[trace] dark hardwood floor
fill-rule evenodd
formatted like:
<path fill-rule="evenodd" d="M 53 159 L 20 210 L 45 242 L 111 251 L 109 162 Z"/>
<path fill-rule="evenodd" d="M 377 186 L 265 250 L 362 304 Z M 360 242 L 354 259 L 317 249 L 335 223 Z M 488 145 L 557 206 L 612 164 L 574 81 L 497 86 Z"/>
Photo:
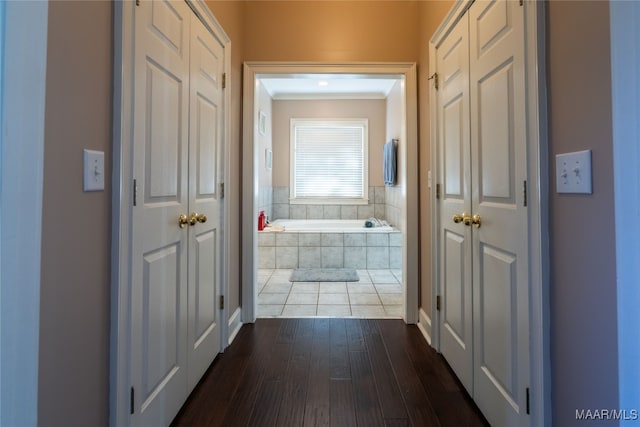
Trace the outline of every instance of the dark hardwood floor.
<path fill-rule="evenodd" d="M 484 426 L 488 424 L 441 356 L 429 347 L 416 326 L 406 325 L 401 320 L 329 319 L 259 319 L 255 324 L 244 325 L 231 345 L 214 362 L 172 423 L 173 427 L 236 426 Z"/>

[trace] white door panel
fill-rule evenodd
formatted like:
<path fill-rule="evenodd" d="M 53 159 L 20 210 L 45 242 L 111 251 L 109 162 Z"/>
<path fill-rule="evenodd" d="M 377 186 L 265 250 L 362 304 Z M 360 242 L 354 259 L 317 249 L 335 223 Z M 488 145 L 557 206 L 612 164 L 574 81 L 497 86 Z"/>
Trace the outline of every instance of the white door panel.
<path fill-rule="evenodd" d="M 152 2 L 136 9 L 135 79 L 134 110 L 134 150 L 133 154 L 136 201 L 132 213 L 132 353 L 131 372 L 132 386 L 136 391 L 132 425 L 168 425 L 186 398 L 187 376 L 187 267 L 188 253 L 187 242 L 188 230 L 178 227 L 178 216 L 188 211 L 188 99 L 189 93 L 188 32 L 191 12 L 185 2 Z"/>
<path fill-rule="evenodd" d="M 132 211 L 132 291 L 131 380 L 135 395 L 131 424 L 139 426 L 165 426 L 170 424 L 192 389 L 220 350 L 220 311 L 218 301 L 220 290 L 220 208 L 217 190 L 223 171 L 221 160 L 223 97 L 220 85 L 224 62 L 224 49 L 192 12 L 184 1 L 143 1 L 135 10 L 135 56 L 133 172 L 136 198 Z M 178 217 L 198 213 L 201 220 L 179 227 Z"/>
<path fill-rule="evenodd" d="M 526 163 L 525 94 L 524 75 L 524 24 L 523 7 L 512 1 L 477 1 L 469 10 L 470 32 L 477 35 L 477 43 L 471 43 L 470 62 L 471 109 L 472 170 L 473 174 L 472 208 L 473 214 L 479 214 L 482 220 L 480 228 L 473 227 L 474 351 L 474 399 L 492 425 L 527 425 L 529 420 L 525 412 L 526 388 L 529 384 L 528 253 L 527 209 L 524 205 L 523 188 L 527 176 Z"/>
<path fill-rule="evenodd" d="M 191 212 L 206 216 L 206 222 L 199 222 L 190 228 L 189 249 L 189 351 L 189 390 L 193 389 L 220 350 L 220 311 L 218 301 L 221 272 L 220 227 L 221 205 L 219 200 L 218 185 L 222 168 L 221 162 L 223 98 L 221 83 L 224 63 L 224 48 L 204 26 L 201 22 L 194 18 L 191 29 L 190 78 L 190 120 L 189 127 L 190 137 L 189 208 Z"/>
<path fill-rule="evenodd" d="M 437 50 L 437 66 L 442 74 L 438 103 L 440 170 L 439 180 L 444 188 L 440 205 L 441 228 L 439 232 L 440 250 L 442 311 L 440 316 L 441 336 L 441 351 L 458 377 L 468 390 L 472 391 L 473 377 L 473 358 L 471 264 L 470 230 L 461 223 L 453 223 L 452 216 L 471 211 L 471 202 L 468 196 L 470 183 L 469 117 L 468 52 L 468 20 L 461 20 Z"/>
<path fill-rule="evenodd" d="M 526 409 L 526 389 L 529 383 L 528 242 L 527 213 L 523 193 L 527 177 L 524 75 L 524 31 L 523 8 L 516 2 L 504 0 L 492 1 L 477 0 L 436 50 L 437 67 L 441 82 L 438 94 L 438 131 L 439 181 L 443 186 L 439 207 L 440 221 L 439 241 L 441 310 L 440 317 L 441 351 L 490 423 L 496 426 L 529 425 Z M 452 216 L 464 214 L 480 216 L 480 226 L 452 222 Z"/>

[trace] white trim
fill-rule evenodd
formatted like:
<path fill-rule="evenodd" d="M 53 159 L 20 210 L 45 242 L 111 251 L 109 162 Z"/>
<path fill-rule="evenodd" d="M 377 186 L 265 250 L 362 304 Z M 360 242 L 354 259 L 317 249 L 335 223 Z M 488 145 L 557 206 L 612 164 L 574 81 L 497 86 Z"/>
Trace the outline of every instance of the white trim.
<path fill-rule="evenodd" d="M 38 383 L 42 221 L 47 43 L 48 2 L 4 2 L 0 7 L 0 55 L 0 86 L 0 162 L 0 331 L 0 425 L 36 426 L 38 422 Z"/>
<path fill-rule="evenodd" d="M 110 369 L 110 395 L 109 424 L 114 427 L 127 426 L 130 420 L 129 408 L 130 378 L 129 366 L 130 344 L 130 291 L 131 221 L 130 212 L 132 196 L 132 108 L 134 76 L 134 31 L 135 1 L 115 1 L 114 6 L 114 81 L 113 120 L 112 235 Z M 227 88 L 224 94 L 225 105 L 224 116 L 224 136 L 225 194 L 233 190 L 229 185 L 229 140 L 231 97 L 230 90 L 231 62 L 231 44 L 230 40 L 203 0 L 186 0 L 189 6 L 212 33 L 225 47 L 225 71 L 227 78 Z M 229 236 L 229 205 L 223 200 L 223 266 L 221 295 L 228 295 Z M 226 320 L 221 322 L 221 349 L 225 348 L 228 338 L 228 326 Z M 220 312 L 221 318 L 227 319 L 227 308 Z"/>
<path fill-rule="evenodd" d="M 545 47 L 545 3 L 532 0 L 526 0 L 524 4 L 525 22 L 525 62 L 527 93 L 527 132 L 529 143 L 527 154 L 529 197 L 529 245 L 530 291 L 530 325 L 531 415 L 531 426 L 551 426 L 551 393 L 549 299 L 549 276 L 548 195 L 547 114 L 546 110 Z M 431 312 L 435 314 L 431 329 L 435 349 L 439 349 L 439 315 L 436 309 L 436 297 L 439 293 L 438 240 L 438 208 L 434 189 L 431 193 L 432 267 L 432 297 Z M 458 0 L 451 8 L 446 18 L 436 31 L 430 41 L 430 76 L 435 72 L 435 51 L 457 21 L 472 4 L 474 0 Z M 437 178 L 437 124 L 435 108 L 435 90 L 431 89 L 430 97 L 431 111 L 431 175 Z"/>
<path fill-rule="evenodd" d="M 228 324 L 228 330 L 230 331 L 227 345 L 231 345 L 231 344 L 240 330 L 243 324 L 241 321 L 241 314 L 242 310 L 239 306 L 234 312 L 229 319 Z"/>
<path fill-rule="evenodd" d="M 388 94 L 387 95 L 379 93 L 359 93 L 355 94 L 327 93 L 319 93 L 317 94 L 281 94 L 272 96 L 272 100 L 364 100 L 362 99 L 371 100 L 382 100 L 387 98 Z"/>
<path fill-rule="evenodd" d="M 254 148 L 254 141 L 257 141 L 257 131 L 254 122 L 257 115 L 257 106 L 255 100 L 256 80 L 263 76 L 303 74 L 307 73 L 379 75 L 394 75 L 404 79 L 404 93 L 405 125 L 403 129 L 405 134 L 407 162 L 405 176 L 406 189 L 405 224 L 403 244 L 403 275 L 405 286 L 405 308 L 404 319 L 407 323 L 414 324 L 418 322 L 419 298 L 419 239 L 407 239 L 408 230 L 418 231 L 419 221 L 419 201 L 417 113 L 417 80 L 415 63 L 352 63 L 348 64 L 248 62 L 244 64 L 243 101 L 243 178 L 242 257 L 242 320 L 246 323 L 256 322 L 257 294 L 255 287 L 257 280 L 257 209 L 257 172 L 261 154 Z"/>
<path fill-rule="evenodd" d="M 430 318 L 422 308 L 420 308 L 419 313 L 420 320 L 417 325 L 422 334 L 429 345 L 432 345 L 432 341 L 430 333 L 432 329 L 432 323 Z"/>
<path fill-rule="evenodd" d="M 640 69 L 640 3 L 612 1 L 610 7 L 613 141 L 615 224 L 616 248 L 618 351 L 618 380 L 619 400 L 618 409 L 640 408 L 640 371 L 637 366 L 640 355 L 640 342 L 637 338 L 637 326 L 640 322 L 640 290 L 638 286 L 640 279 L 640 243 L 637 238 L 640 233 L 640 127 L 636 119 L 640 113 L 640 80 L 638 76 Z M 619 425 L 637 425 L 637 420 L 624 419 Z"/>

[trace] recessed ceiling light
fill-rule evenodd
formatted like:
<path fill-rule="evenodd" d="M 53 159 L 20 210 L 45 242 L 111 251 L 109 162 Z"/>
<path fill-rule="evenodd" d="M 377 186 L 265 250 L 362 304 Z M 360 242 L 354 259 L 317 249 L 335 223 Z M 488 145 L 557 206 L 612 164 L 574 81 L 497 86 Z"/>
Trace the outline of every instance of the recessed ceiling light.
<path fill-rule="evenodd" d="M 320 86 L 327 86 L 330 84 L 326 81 L 319 81 L 318 84 Z"/>

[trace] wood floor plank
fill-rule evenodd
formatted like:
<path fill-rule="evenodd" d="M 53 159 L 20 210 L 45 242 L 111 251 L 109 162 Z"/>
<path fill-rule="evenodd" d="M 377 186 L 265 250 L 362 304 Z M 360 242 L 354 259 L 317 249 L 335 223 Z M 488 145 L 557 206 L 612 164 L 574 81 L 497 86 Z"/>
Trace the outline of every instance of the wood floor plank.
<path fill-rule="evenodd" d="M 331 379 L 351 379 L 351 375 L 349 363 L 349 350 L 347 336 L 346 324 L 345 319 L 330 319 L 330 346 L 331 370 L 330 375 Z"/>
<path fill-rule="evenodd" d="M 379 397 L 383 418 L 386 420 L 395 420 L 408 419 L 408 416 L 402 394 L 400 391 L 396 377 L 388 356 L 386 348 L 379 331 L 376 320 L 373 319 L 361 320 L 362 329 L 371 364 L 372 372 Z"/>
<path fill-rule="evenodd" d="M 330 382 L 330 418 L 331 426 L 352 427 L 357 426 L 355 406 L 353 400 L 353 386 L 351 380 L 344 380 L 332 379 Z"/>
<path fill-rule="evenodd" d="M 436 427 L 440 426 L 437 415 L 429 399 L 404 345 L 404 328 L 406 328 L 402 320 L 392 320 L 388 322 L 378 322 L 380 332 L 385 343 L 390 362 L 393 367 L 407 410 L 411 424 L 415 426 Z"/>
<path fill-rule="evenodd" d="M 310 362 L 310 370 L 308 379 L 305 410 L 303 426 L 330 426 L 330 365 L 331 343 L 331 332 L 329 319 L 315 319 Z"/>
<path fill-rule="evenodd" d="M 391 426 L 488 426 L 484 418 L 441 356 L 428 346 L 418 329 L 399 320 L 323 319 L 259 319 L 254 325 L 243 325 L 231 346 L 218 356 L 172 423 L 172 427 L 259 426 Z M 393 415 L 399 406 L 399 402 L 403 402 L 405 414 L 400 417 Z M 389 407 L 388 399 L 396 399 Z M 394 383 L 397 395 L 393 397 Z"/>
<path fill-rule="evenodd" d="M 314 324 L 314 319 L 299 319 L 290 357 L 288 361 L 286 374 L 283 386 L 283 393 L 282 400 L 276 403 L 280 406 L 276 425 L 281 426 L 297 426 L 302 425 L 304 418 L 312 348 Z M 294 319 L 286 319 L 287 323 Z"/>
<path fill-rule="evenodd" d="M 368 354 L 366 351 L 350 351 L 350 358 L 353 386 L 354 405 L 356 414 L 356 418 L 358 426 L 383 426 L 384 424 L 378 396 Z"/>

